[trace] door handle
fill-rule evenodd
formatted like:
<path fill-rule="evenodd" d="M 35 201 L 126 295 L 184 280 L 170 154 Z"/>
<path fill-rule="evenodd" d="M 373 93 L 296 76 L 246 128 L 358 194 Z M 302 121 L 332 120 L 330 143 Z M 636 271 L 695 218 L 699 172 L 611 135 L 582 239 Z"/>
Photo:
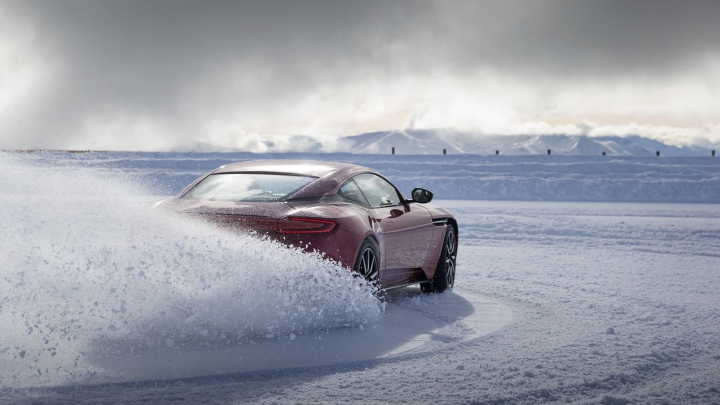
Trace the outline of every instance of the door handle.
<path fill-rule="evenodd" d="M 386 226 L 393 226 L 394 224 L 394 222 L 392 221 L 388 221 L 387 223 L 386 221 Z"/>

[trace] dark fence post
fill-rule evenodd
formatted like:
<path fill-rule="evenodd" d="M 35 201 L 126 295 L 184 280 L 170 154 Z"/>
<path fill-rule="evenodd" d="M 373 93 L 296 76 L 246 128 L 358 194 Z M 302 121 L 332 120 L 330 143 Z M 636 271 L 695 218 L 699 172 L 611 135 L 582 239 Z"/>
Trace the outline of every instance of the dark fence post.
<path fill-rule="evenodd" d="M 443 149 L 443 155 L 446 155 L 446 149 Z"/>
<path fill-rule="evenodd" d="M 549 148 L 547 151 L 548 156 L 549 155 L 551 155 L 551 151 Z"/>
<path fill-rule="evenodd" d="M 395 147 L 392 147 L 391 151 L 391 155 L 392 153 L 394 156 L 395 152 Z"/>
<path fill-rule="evenodd" d="M 656 156 L 660 156 L 660 151 L 656 151 Z"/>
<path fill-rule="evenodd" d="M 603 151 L 602 154 L 602 156 L 605 156 L 606 154 L 607 153 Z"/>
<path fill-rule="evenodd" d="M 497 155 L 499 155 L 499 150 L 496 150 L 495 153 Z"/>
<path fill-rule="evenodd" d="M 715 156 L 716 152 L 715 150 L 712 150 L 711 155 L 714 156 Z"/>

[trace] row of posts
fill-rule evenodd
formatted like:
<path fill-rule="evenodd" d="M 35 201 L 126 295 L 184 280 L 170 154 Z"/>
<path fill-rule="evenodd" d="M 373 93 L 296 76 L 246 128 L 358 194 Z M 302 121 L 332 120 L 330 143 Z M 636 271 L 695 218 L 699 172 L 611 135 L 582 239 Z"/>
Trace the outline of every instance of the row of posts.
<path fill-rule="evenodd" d="M 391 147 L 391 154 L 395 155 L 395 147 Z M 715 156 L 717 151 L 713 150 L 711 152 L 711 156 Z M 495 154 L 499 156 L 500 151 L 496 149 Z M 443 155 L 446 155 L 447 153 L 446 149 L 443 149 Z M 548 155 L 551 155 L 551 149 L 548 149 L 547 152 Z M 660 151 L 656 151 L 656 156 L 660 156 Z M 604 151 L 601 153 L 603 157 L 607 154 Z"/>

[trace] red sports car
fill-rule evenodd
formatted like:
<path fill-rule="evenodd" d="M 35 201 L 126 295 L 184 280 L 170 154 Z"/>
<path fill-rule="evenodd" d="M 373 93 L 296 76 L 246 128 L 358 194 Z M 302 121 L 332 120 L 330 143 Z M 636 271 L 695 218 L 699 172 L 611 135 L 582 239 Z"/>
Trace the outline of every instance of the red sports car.
<path fill-rule="evenodd" d="M 235 163 L 225 165 L 201 177 L 187 187 L 176 197 L 163 203 L 175 211 L 201 217 L 218 224 L 242 231 L 255 231 L 292 246 L 319 253 L 346 266 L 383 288 L 399 287 L 419 283 L 424 292 L 441 292 L 454 285 L 459 226 L 448 210 L 429 204 L 434 194 L 422 188 L 415 188 L 409 200 L 389 181 L 375 170 L 351 164 L 317 161 L 285 160 L 267 160 Z"/>

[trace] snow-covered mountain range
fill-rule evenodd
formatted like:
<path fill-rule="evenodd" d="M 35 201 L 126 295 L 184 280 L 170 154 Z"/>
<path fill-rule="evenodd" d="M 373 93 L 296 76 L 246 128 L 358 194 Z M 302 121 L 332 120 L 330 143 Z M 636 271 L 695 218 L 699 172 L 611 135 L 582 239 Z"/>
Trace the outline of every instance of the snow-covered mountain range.
<path fill-rule="evenodd" d="M 352 146 L 349 153 L 390 153 L 394 146 L 396 154 L 441 154 L 444 148 L 448 154 L 467 154 L 490 155 L 498 153 L 504 155 L 524 155 L 545 154 L 551 149 L 552 154 L 569 155 L 601 155 L 603 151 L 608 155 L 635 156 L 652 156 L 658 151 L 664 156 L 703 156 L 711 154 L 711 148 L 692 146 L 678 147 L 640 136 L 629 136 L 625 137 L 615 136 L 593 137 L 582 135 L 477 135 L 447 130 L 399 130 L 368 133 L 343 138 L 343 141 Z"/>
<path fill-rule="evenodd" d="M 177 151 L 182 152 L 230 152 L 281 153 L 287 152 L 306 153 L 325 153 L 330 152 L 364 154 L 390 154 L 395 148 L 395 154 L 408 155 L 433 155 L 442 154 L 444 149 L 447 154 L 502 155 L 545 155 L 549 149 L 553 155 L 598 156 L 604 152 L 609 156 L 653 156 L 659 151 L 662 156 L 710 156 L 712 150 L 720 151 L 720 142 L 713 143 L 709 141 L 681 146 L 670 145 L 657 140 L 637 135 L 623 136 L 594 136 L 557 134 L 535 135 L 484 135 L 447 129 L 406 129 L 372 132 L 338 138 L 325 138 L 302 135 L 296 135 L 280 141 L 276 139 L 259 139 L 254 145 L 261 145 L 260 149 L 248 150 L 244 148 L 198 141 Z"/>

